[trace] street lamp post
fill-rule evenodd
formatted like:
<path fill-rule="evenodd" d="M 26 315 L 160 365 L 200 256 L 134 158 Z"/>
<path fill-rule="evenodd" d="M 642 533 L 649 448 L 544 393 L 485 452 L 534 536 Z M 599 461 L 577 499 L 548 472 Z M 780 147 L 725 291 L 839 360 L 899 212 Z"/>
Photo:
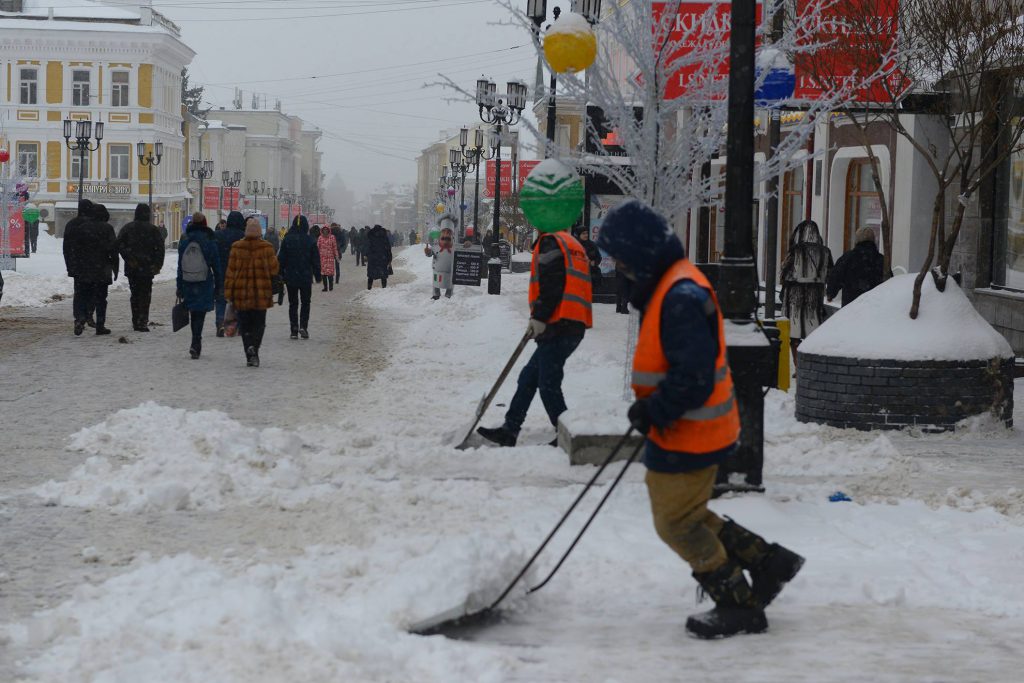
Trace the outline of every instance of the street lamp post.
<path fill-rule="evenodd" d="M 273 205 L 271 221 L 268 221 L 268 225 L 273 225 L 276 231 L 276 224 L 278 220 L 277 207 L 277 202 L 280 197 L 280 192 L 281 188 L 275 187 L 271 188 L 269 196 L 273 199 Z"/>
<path fill-rule="evenodd" d="M 460 150 L 450 150 L 450 160 L 453 169 L 457 169 L 461 176 L 460 227 L 460 240 L 465 236 L 465 182 L 467 173 L 471 170 L 476 172 L 477 181 L 475 187 L 478 195 L 479 164 L 482 151 L 482 131 L 478 130 L 475 137 L 476 147 L 467 147 L 469 133 L 468 128 L 463 127 L 460 132 Z M 476 206 L 474 206 L 474 227 L 476 224 Z"/>
<path fill-rule="evenodd" d="M 147 152 L 146 143 L 141 141 L 137 143 L 137 154 L 140 164 L 149 167 L 149 180 L 148 187 L 149 193 L 148 202 L 152 217 L 153 205 L 152 197 L 153 193 L 153 168 L 161 164 L 163 153 L 163 143 L 158 141 L 153 145 L 153 149 Z"/>
<path fill-rule="evenodd" d="M 478 230 L 479 220 L 478 216 L 479 200 L 480 161 L 489 161 L 494 159 L 495 150 L 485 147 L 483 130 L 478 128 L 475 132 L 474 139 L 477 158 L 477 163 L 475 171 L 474 206 L 474 230 Z"/>
<path fill-rule="evenodd" d="M 260 195 L 269 196 L 267 193 L 267 189 L 265 181 L 258 181 L 254 180 L 246 182 L 247 194 L 253 195 L 254 199 L 254 212 L 258 214 L 258 199 Z"/>
<path fill-rule="evenodd" d="M 85 165 L 84 161 L 86 152 L 98 151 L 104 132 L 104 122 L 95 123 L 95 146 L 92 146 L 90 141 L 93 136 L 93 122 L 89 120 L 73 122 L 66 118 L 63 123 L 63 134 L 68 149 L 79 153 L 78 201 L 80 206 L 83 198 L 83 190 Z M 73 136 L 76 142 L 70 141 Z"/>
<path fill-rule="evenodd" d="M 496 84 L 488 79 L 478 79 L 476 89 L 476 99 L 481 120 L 485 123 L 494 126 L 492 137 L 492 146 L 495 150 L 496 169 L 494 187 L 494 204 L 492 234 L 491 257 L 488 263 L 488 293 L 494 295 L 500 294 L 501 267 L 499 246 L 497 238 L 500 220 L 500 189 L 502 128 L 517 125 L 526 106 L 527 87 L 524 83 L 517 81 L 507 82 L 506 101 L 496 97 Z"/>
<path fill-rule="evenodd" d="M 214 169 L 214 164 L 213 160 L 206 160 L 192 159 L 190 162 L 190 177 L 200 180 L 199 191 L 199 210 L 202 211 L 204 203 L 204 181 L 212 176 Z"/>
<path fill-rule="evenodd" d="M 232 189 L 239 187 L 241 180 L 241 171 L 234 171 L 234 173 L 227 171 L 222 171 L 222 195 L 224 186 Z M 235 207 L 233 198 L 235 193 L 229 193 L 229 196 L 232 197 L 229 207 L 229 211 L 234 211 Z M 221 205 L 224 203 L 221 199 Z"/>

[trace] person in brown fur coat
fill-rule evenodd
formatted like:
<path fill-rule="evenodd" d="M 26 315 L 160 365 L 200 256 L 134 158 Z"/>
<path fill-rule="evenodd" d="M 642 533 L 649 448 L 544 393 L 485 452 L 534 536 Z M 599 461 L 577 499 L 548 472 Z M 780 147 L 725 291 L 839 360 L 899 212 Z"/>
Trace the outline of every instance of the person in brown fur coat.
<path fill-rule="evenodd" d="M 249 367 L 259 367 L 259 351 L 266 324 L 266 311 L 273 306 L 272 279 L 279 273 L 279 262 L 271 244 L 262 239 L 262 229 L 257 219 L 250 218 L 246 225 L 244 239 L 235 242 L 231 247 L 224 287 L 224 297 L 231 302 L 237 313 L 242 340 Z"/>

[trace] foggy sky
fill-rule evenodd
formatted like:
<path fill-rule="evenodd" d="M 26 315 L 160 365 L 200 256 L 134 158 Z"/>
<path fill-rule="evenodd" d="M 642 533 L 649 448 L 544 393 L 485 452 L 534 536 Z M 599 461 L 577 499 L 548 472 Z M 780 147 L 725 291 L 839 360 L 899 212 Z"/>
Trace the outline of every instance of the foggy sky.
<path fill-rule="evenodd" d="M 508 18 L 504 9 L 487 0 L 156 0 L 155 7 L 182 27 L 182 39 L 198 53 L 190 68 L 191 84 L 206 86 L 207 106 L 231 106 L 234 86 L 244 89 L 243 107 L 249 109 L 252 91 L 266 96 L 268 107 L 280 98 L 284 113 L 298 115 L 323 129 L 324 171 L 329 179 L 338 172 L 357 197 L 386 183 L 415 183 L 415 159 L 419 151 L 437 139 L 439 130 L 477 122 L 476 108 L 467 103 L 446 103 L 455 93 L 438 88 L 422 89 L 423 84 L 439 80 L 435 74 L 443 72 L 471 91 L 482 73 L 496 81 L 501 92 L 507 79 L 520 78 L 531 84 L 537 59 L 526 34 L 517 28 L 493 24 Z"/>

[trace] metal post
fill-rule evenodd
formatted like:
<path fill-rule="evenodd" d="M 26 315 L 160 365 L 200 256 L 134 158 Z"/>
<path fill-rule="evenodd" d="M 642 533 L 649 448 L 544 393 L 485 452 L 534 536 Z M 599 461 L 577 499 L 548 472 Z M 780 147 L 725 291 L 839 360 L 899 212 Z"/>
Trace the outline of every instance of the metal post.
<path fill-rule="evenodd" d="M 500 295 L 501 289 L 501 273 L 500 254 L 497 236 L 499 227 L 500 213 L 501 146 L 501 133 L 502 127 L 499 122 L 496 126 L 497 141 L 495 159 L 496 166 L 494 186 L 494 200 L 491 255 L 488 264 L 488 295 Z"/>
<path fill-rule="evenodd" d="M 84 162 L 86 147 L 82 145 L 82 141 L 80 138 L 77 144 L 80 157 L 78 192 L 78 198 L 79 205 L 80 207 L 83 199 L 84 179 Z"/>
<path fill-rule="evenodd" d="M 480 163 L 478 162 L 475 172 L 474 203 L 473 213 L 474 225 L 474 231 L 479 231 L 479 226 L 478 212 L 479 204 L 479 191 Z M 463 239 L 465 236 L 465 232 L 463 229 Z"/>
<path fill-rule="evenodd" d="M 766 187 L 768 195 L 765 232 L 765 317 L 771 319 L 776 318 L 776 296 L 778 252 L 777 247 L 779 226 L 778 221 L 780 177 L 776 174 L 768 178 Z M 771 109 L 768 129 L 769 147 L 766 164 L 772 160 L 781 141 L 781 117 L 778 108 Z M 782 39 L 785 26 L 785 4 L 778 0 L 775 4 L 771 34 L 772 42 L 777 43 Z"/>

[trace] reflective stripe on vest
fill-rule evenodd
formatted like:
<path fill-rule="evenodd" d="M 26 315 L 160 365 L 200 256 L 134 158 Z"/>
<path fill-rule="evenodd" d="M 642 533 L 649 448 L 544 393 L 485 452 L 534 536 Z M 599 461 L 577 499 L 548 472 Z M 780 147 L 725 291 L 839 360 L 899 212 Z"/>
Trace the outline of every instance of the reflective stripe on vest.
<path fill-rule="evenodd" d="M 637 398 L 644 398 L 654 393 L 660 383 L 666 379 L 670 367 L 661 343 L 661 316 L 664 299 L 671 288 L 680 281 L 690 280 L 708 292 L 709 298 L 705 310 L 709 316 L 714 316 L 718 333 L 718 354 L 715 360 L 714 389 L 704 405 L 691 410 L 663 429 L 653 428 L 648 435 L 649 439 L 664 449 L 677 452 L 699 454 L 715 452 L 730 447 L 738 441 L 740 424 L 733 383 L 726 359 L 727 349 L 723 322 L 714 291 L 704 275 L 689 260 L 683 259 L 672 266 L 663 276 L 646 306 L 634 357 L 633 374 L 633 387 Z"/>
<path fill-rule="evenodd" d="M 562 320 L 574 320 L 582 323 L 588 328 L 592 327 L 592 286 L 586 253 L 581 244 L 574 238 L 566 233 L 552 233 L 547 236 L 555 239 L 561 252 L 566 274 L 565 285 L 561 298 L 552 315 L 546 322 L 552 324 Z M 529 305 L 532 312 L 540 293 L 538 263 L 540 259 L 540 241 L 546 237 L 541 236 L 534 248 L 529 291 Z M 557 258 L 557 254 L 552 251 L 545 254 L 546 258 Z"/>

